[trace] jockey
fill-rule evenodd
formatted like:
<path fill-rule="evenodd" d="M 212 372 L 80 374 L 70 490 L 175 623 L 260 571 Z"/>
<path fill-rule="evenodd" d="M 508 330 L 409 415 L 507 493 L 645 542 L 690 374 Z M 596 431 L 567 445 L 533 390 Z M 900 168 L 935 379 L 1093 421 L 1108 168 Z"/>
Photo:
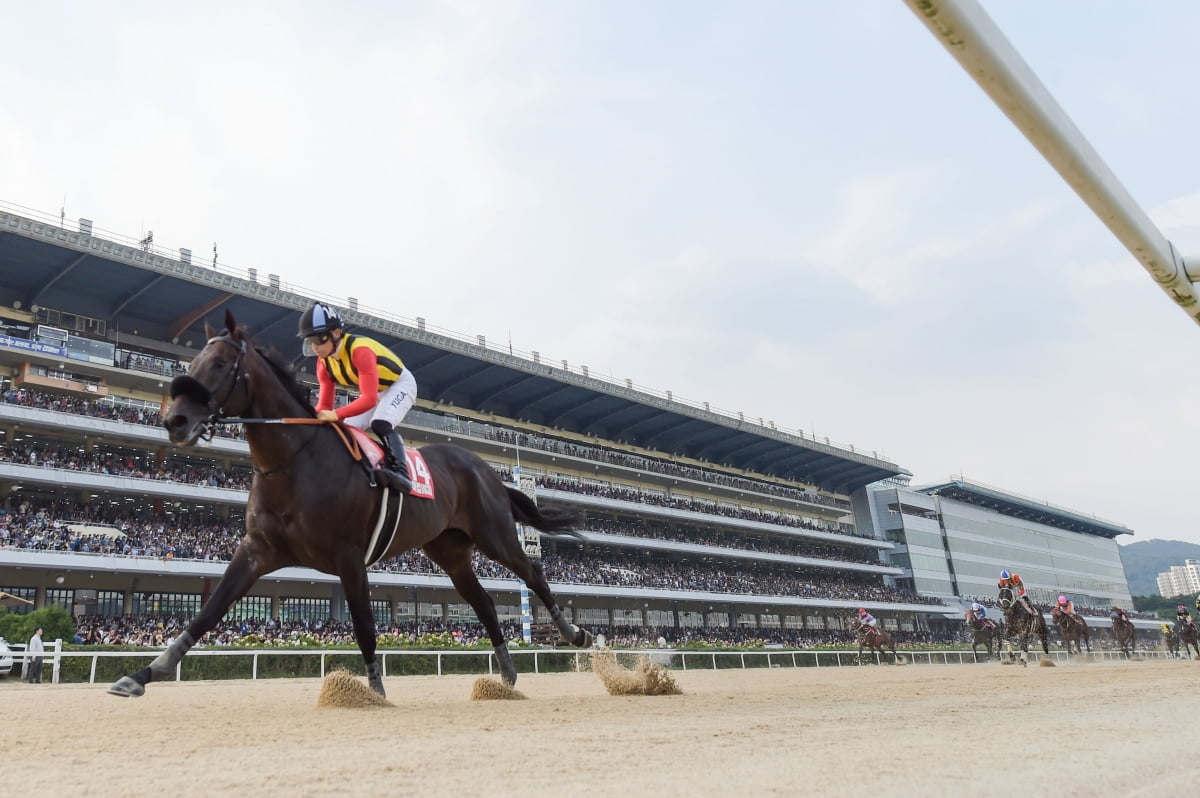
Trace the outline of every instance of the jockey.
<path fill-rule="evenodd" d="M 1115 605 L 1113 605 L 1110 611 L 1110 617 L 1114 622 L 1119 621 L 1126 623 L 1130 623 L 1130 620 L 1125 610 Z"/>
<path fill-rule="evenodd" d="M 1040 615 L 1039 611 L 1033 606 L 1019 575 L 1004 569 L 1001 573 L 998 583 L 998 587 L 1003 588 L 1009 588 L 1013 590 L 1024 605 L 1027 611 L 1032 615 Z"/>
<path fill-rule="evenodd" d="M 1173 630 L 1171 625 L 1167 622 L 1161 622 L 1161 631 L 1164 636 L 1168 637 L 1172 634 Z"/>
<path fill-rule="evenodd" d="M 328 422 L 342 422 L 363 430 L 370 429 L 382 443 L 386 455 L 385 468 L 376 469 L 375 475 L 386 484 L 404 493 L 412 490 L 403 441 L 395 428 L 415 403 L 417 387 L 413 374 L 391 350 L 371 338 L 344 333 L 342 320 L 335 308 L 317 302 L 299 319 L 298 336 L 304 340 L 304 353 L 318 357 L 316 373 L 319 386 L 317 419 Z M 334 410 L 335 383 L 344 387 L 357 386 L 360 394 L 353 402 Z"/>
<path fill-rule="evenodd" d="M 1182 634 L 1185 626 L 1195 628 L 1189 612 L 1185 605 L 1180 604 L 1177 608 L 1176 623 L 1176 630 Z"/>
<path fill-rule="evenodd" d="M 978 620 L 982 623 L 987 624 L 987 612 L 986 607 L 976 600 L 971 605 L 967 612 L 967 618 L 968 622 L 973 618 Z"/>
<path fill-rule="evenodd" d="M 864 627 L 870 627 L 871 630 L 876 630 L 879 621 L 864 608 L 860 608 L 858 611 L 858 619 Z"/>
<path fill-rule="evenodd" d="M 1056 608 L 1072 620 L 1077 621 L 1078 619 L 1075 613 L 1074 603 L 1064 595 L 1059 595 L 1057 601 Z"/>

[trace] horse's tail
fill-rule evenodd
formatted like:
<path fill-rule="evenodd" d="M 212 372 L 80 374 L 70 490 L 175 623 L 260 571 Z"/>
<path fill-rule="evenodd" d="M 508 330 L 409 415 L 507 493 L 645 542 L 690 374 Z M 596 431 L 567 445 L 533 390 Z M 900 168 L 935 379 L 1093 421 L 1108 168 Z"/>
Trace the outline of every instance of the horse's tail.
<path fill-rule="evenodd" d="M 517 522 L 534 528 L 544 533 L 569 535 L 581 539 L 585 539 L 575 528 L 583 525 L 585 518 L 581 511 L 555 507 L 541 508 L 527 495 L 518 489 L 506 485 L 511 510 L 514 518 Z"/>

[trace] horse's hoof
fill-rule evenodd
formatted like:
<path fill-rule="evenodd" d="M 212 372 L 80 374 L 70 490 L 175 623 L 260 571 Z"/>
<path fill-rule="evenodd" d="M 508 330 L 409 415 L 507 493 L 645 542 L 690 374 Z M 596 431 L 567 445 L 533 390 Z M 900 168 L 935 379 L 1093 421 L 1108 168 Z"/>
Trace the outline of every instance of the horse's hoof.
<path fill-rule="evenodd" d="M 135 680 L 128 676 L 124 676 L 108 688 L 107 693 L 122 697 L 139 697 L 144 695 L 145 691 L 144 686 Z"/>
<path fill-rule="evenodd" d="M 572 641 L 572 645 L 578 648 L 591 648 L 594 640 L 592 634 L 584 629 L 579 629 L 575 637 Z"/>

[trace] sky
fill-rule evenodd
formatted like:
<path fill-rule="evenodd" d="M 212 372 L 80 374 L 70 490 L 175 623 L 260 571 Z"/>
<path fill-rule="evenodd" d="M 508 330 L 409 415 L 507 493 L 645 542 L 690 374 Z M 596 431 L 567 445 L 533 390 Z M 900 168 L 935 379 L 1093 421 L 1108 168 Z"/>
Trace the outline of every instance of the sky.
<path fill-rule="evenodd" d="M 851 3 L 674 1 L 333 2 L 88 2 L 8 3 L 0 62 L 0 205 L 93 220 L 96 228 L 209 257 L 216 245 L 219 266 L 277 274 L 288 286 L 333 297 L 359 297 L 364 307 L 589 369 L 593 373 L 873 452 L 912 472 L 915 486 L 960 477 L 1130 527 L 1120 543 L 1159 538 L 1200 542 L 1192 495 L 1200 419 L 1191 404 L 1200 393 L 1200 332 L 900 0 L 857 0 Z M 988 0 L 982 5 L 1133 197 L 1182 254 L 1200 257 L 1200 159 L 1197 155 L 1200 4 L 1186 0 L 1133 4 L 1111 0 Z"/>

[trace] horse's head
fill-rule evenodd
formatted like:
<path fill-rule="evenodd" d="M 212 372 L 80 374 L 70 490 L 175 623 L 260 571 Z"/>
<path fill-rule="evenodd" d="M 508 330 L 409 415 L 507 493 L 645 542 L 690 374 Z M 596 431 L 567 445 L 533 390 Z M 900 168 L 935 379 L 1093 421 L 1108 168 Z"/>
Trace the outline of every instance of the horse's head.
<path fill-rule="evenodd" d="M 1004 587 L 999 589 L 998 602 L 1001 607 L 1006 610 L 1012 606 L 1014 601 L 1013 589 L 1008 587 Z"/>
<path fill-rule="evenodd" d="M 171 382 L 169 393 L 172 400 L 165 413 L 163 423 L 172 442 L 177 444 L 192 445 L 202 438 L 211 437 L 211 424 L 215 419 L 244 412 L 249 398 L 245 357 L 249 345 L 228 309 L 225 315 L 226 329 L 218 334 L 206 323 L 207 344 L 189 365 L 188 374 L 177 377 Z"/>

